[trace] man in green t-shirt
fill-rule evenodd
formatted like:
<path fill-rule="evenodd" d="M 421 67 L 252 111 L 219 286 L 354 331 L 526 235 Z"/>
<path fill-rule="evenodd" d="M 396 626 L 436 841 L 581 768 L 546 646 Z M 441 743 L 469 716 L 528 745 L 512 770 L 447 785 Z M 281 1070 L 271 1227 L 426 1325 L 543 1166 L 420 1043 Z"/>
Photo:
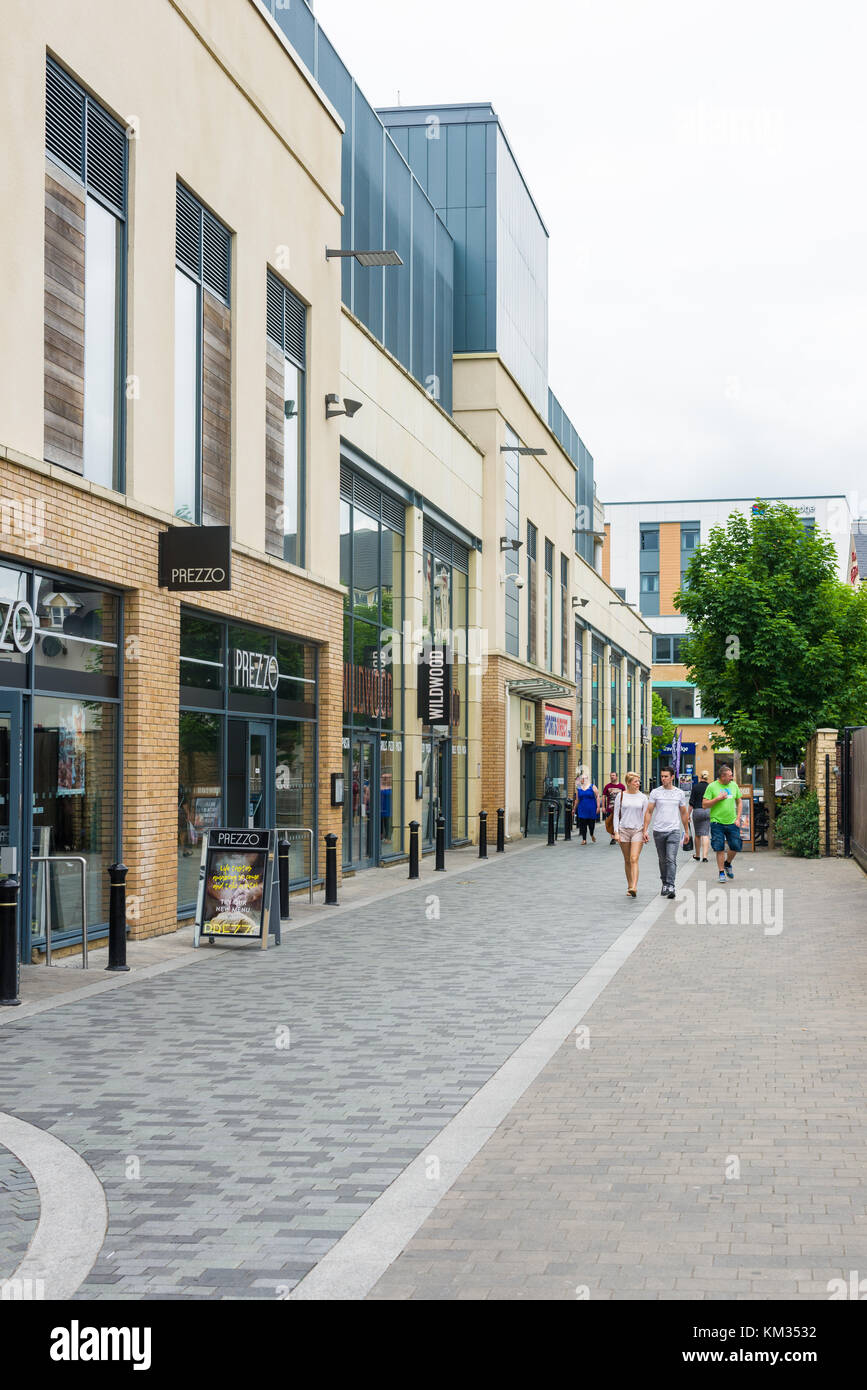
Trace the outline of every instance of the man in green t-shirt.
<path fill-rule="evenodd" d="M 710 811 L 711 847 L 716 854 L 720 881 L 734 878 L 732 863 L 736 853 L 742 849 L 742 841 L 739 827 L 742 805 L 742 799 L 739 787 L 733 780 L 732 768 L 726 764 L 720 766 L 718 778 L 706 788 L 702 803 L 703 808 Z"/>

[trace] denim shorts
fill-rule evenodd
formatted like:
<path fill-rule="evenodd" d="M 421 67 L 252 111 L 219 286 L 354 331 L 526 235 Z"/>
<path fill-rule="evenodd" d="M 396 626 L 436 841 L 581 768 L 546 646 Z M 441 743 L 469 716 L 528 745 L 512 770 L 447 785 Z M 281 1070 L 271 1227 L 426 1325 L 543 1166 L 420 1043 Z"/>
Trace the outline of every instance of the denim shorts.
<path fill-rule="evenodd" d="M 712 820 L 710 825 L 711 839 L 711 847 L 714 852 L 722 852 L 726 846 L 733 851 L 738 852 L 742 850 L 742 840 L 740 831 L 736 824 L 725 824 Z"/>

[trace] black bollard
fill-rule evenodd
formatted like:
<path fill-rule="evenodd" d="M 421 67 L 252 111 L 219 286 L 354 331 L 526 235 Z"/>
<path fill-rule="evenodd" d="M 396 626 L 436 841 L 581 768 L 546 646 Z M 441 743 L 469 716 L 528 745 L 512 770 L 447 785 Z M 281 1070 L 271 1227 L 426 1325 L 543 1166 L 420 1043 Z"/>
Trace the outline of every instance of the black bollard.
<path fill-rule="evenodd" d="M 410 836 L 409 849 L 409 879 L 419 879 L 419 822 L 414 820 L 409 823 Z"/>
<path fill-rule="evenodd" d="M 334 833 L 325 834 L 326 850 L 325 895 L 325 905 L 337 905 L 338 901 L 337 894 L 337 848 L 338 836 Z"/>
<path fill-rule="evenodd" d="M 497 830 L 496 853 L 503 853 L 505 848 L 504 837 L 504 821 L 505 813 L 504 808 L 498 808 L 497 813 Z"/>
<path fill-rule="evenodd" d="M 441 815 L 437 817 L 436 826 L 436 846 L 435 871 L 445 871 L 445 818 Z"/>
<path fill-rule="evenodd" d="M 487 858 L 487 812 L 483 810 L 479 812 L 480 825 L 479 828 L 479 845 L 478 858 Z"/>
<path fill-rule="evenodd" d="M 109 883 L 109 961 L 106 970 L 113 972 L 127 972 L 130 968 L 126 963 L 126 877 L 129 869 L 123 863 L 116 863 L 108 866 Z"/>
<path fill-rule="evenodd" d="M 555 844 L 555 808 L 554 803 L 549 802 L 548 809 L 548 838 L 547 843 L 550 846 Z"/>
<path fill-rule="evenodd" d="M 290 915 L 289 894 L 289 865 L 290 843 L 285 834 L 278 844 L 278 862 L 280 913 L 281 919 L 288 919 Z"/>
<path fill-rule="evenodd" d="M 0 1006 L 19 1006 L 22 1001 L 18 998 L 19 978 L 19 969 L 17 916 L 19 885 L 17 877 L 11 876 L 0 882 Z"/>
<path fill-rule="evenodd" d="M 572 821 L 572 806 L 570 801 L 566 800 L 564 807 L 564 841 L 571 841 Z"/>

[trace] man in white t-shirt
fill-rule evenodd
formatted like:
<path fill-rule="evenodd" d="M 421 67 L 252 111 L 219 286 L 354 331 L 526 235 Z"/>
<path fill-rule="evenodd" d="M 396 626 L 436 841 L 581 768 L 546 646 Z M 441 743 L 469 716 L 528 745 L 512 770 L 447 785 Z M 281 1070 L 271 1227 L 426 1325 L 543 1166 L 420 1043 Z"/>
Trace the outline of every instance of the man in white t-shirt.
<path fill-rule="evenodd" d="M 675 886 L 678 847 L 688 839 L 688 804 L 684 793 L 674 785 L 673 769 L 663 768 L 660 775 L 662 785 L 650 792 L 644 819 L 645 834 L 653 819 L 653 835 L 657 851 L 662 885 L 661 897 L 675 898 Z"/>

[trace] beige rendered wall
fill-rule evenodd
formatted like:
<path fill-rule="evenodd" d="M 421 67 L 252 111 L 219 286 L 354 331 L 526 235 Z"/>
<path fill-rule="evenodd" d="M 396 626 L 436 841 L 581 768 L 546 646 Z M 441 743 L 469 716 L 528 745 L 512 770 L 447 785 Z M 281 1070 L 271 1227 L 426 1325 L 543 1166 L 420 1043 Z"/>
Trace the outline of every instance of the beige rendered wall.
<path fill-rule="evenodd" d="M 264 546 L 265 267 L 271 265 L 309 305 L 308 444 L 313 487 L 308 516 L 309 569 L 330 580 L 337 578 L 337 547 L 333 524 L 316 496 L 337 497 L 338 435 L 319 404 L 339 380 L 340 266 L 325 261 L 325 244 L 340 244 L 340 121 L 254 0 L 175 0 L 123 6 L 99 0 L 81 6 L 49 0 L 15 8 L 15 42 L 0 45 L 0 78 L 6 110 L 15 113 L 15 140 L 0 140 L 0 185 L 16 190 L 15 215 L 0 220 L 4 312 L 17 331 L 0 339 L 0 417 L 5 445 L 33 457 L 43 458 L 43 345 L 44 73 L 46 49 L 112 113 L 137 133 L 129 142 L 128 375 L 136 378 L 137 397 L 127 404 L 127 491 L 138 501 L 170 513 L 173 509 L 173 340 L 176 178 L 180 178 L 232 230 L 233 438 L 232 516 L 235 539 L 260 551 Z"/>

